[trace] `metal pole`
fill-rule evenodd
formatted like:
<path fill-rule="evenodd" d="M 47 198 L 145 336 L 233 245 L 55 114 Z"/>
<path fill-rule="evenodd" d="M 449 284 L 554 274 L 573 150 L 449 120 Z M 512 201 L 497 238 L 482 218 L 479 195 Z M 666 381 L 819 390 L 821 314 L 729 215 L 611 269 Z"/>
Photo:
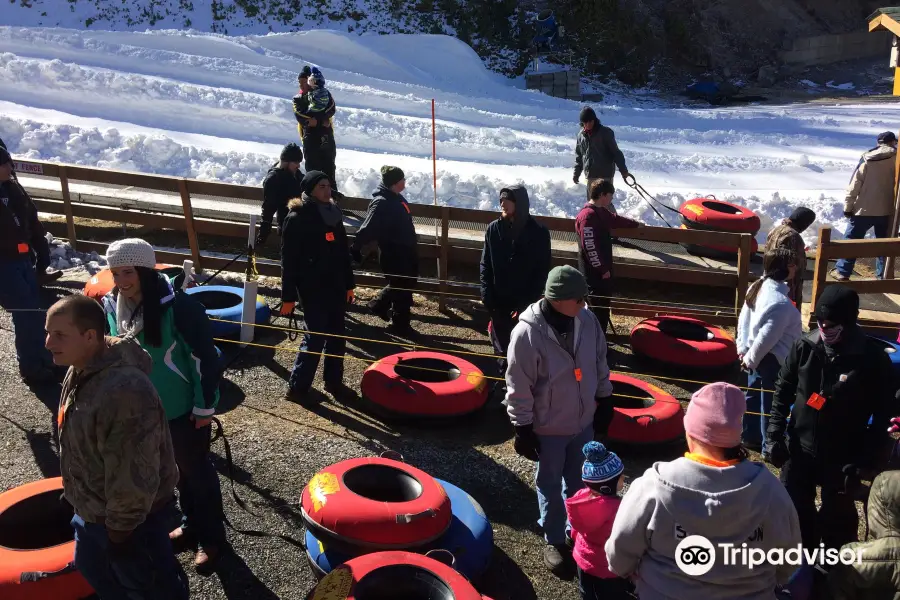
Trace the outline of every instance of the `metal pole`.
<path fill-rule="evenodd" d="M 436 156 L 436 129 L 435 106 L 435 101 L 433 98 L 431 102 L 432 120 L 432 147 L 433 169 L 433 186 L 434 190 L 433 201 L 434 206 L 438 207 L 437 190 L 437 179 Z M 436 219 L 435 226 L 435 235 L 434 233 L 435 244 L 438 248 L 437 268 L 439 274 L 441 269 L 440 256 L 440 221 Z"/>

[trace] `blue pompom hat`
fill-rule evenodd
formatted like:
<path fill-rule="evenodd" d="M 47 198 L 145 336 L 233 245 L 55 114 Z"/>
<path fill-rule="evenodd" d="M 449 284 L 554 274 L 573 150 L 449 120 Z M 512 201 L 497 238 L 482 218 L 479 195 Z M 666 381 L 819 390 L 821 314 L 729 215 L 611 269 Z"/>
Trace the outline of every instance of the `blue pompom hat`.
<path fill-rule="evenodd" d="M 606 449 L 604 445 L 594 440 L 585 444 L 582 450 L 585 458 L 582 470 L 582 480 L 587 483 L 605 483 L 618 478 L 624 471 L 624 464 L 616 454 Z"/>

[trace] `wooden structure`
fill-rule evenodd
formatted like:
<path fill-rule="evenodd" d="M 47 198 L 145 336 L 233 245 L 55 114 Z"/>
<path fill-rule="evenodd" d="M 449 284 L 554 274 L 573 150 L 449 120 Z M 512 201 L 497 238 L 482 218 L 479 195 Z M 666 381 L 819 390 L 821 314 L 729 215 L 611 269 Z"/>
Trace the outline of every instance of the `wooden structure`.
<path fill-rule="evenodd" d="M 900 6 L 880 8 L 868 17 L 868 28 L 870 32 L 881 31 L 888 31 L 893 34 L 893 39 L 890 64 L 895 70 L 893 93 L 896 96 L 900 96 Z"/>
<path fill-rule="evenodd" d="M 25 185 L 40 212 L 65 216 L 68 241 L 82 251 L 105 251 L 107 244 L 78 239 L 75 217 L 148 226 L 186 232 L 190 254 L 161 251 L 156 253 L 160 262 L 180 264 L 186 259 L 192 259 L 197 269 L 219 269 L 228 263 L 227 259 L 202 254 L 199 235 L 212 235 L 246 239 L 249 221 L 230 220 L 197 216 L 193 203 L 196 196 L 220 198 L 222 203 L 244 201 L 243 208 L 253 207 L 255 212 L 262 201 L 262 189 L 257 187 L 34 161 L 19 161 L 15 165 L 20 174 L 59 179 L 59 191 Z M 734 305 L 716 313 L 697 315 L 711 323 L 734 325 L 750 280 L 751 235 L 651 227 L 617 230 L 612 234 L 622 240 L 729 247 L 738 249 L 737 265 L 727 269 L 687 267 L 616 260 L 617 276 L 622 278 L 721 288 L 734 290 Z M 452 283 L 452 265 L 477 265 L 480 261 L 483 229 L 499 216 L 495 212 L 422 204 L 409 204 L 413 217 L 432 220 L 438 225 L 438 235 L 427 239 L 421 233 L 418 251 L 421 259 L 438 259 L 438 282 L 420 281 L 416 287 L 424 292 L 437 292 L 442 296 L 462 293 L 477 299 L 479 291 L 471 285 Z M 145 201 L 139 209 L 99 204 L 96 190 L 82 196 L 71 192 L 72 182 L 87 183 L 163 192 L 180 199 L 180 214 L 172 214 L 173 204 L 154 208 Z M 665 314 L 666 307 L 648 300 L 646 304 L 630 302 L 611 303 L 617 313 L 643 317 Z M 537 220 L 554 232 L 574 233 L 574 219 L 538 216 Z M 577 260 L 576 252 L 553 247 L 553 264 L 574 264 Z M 368 199 L 345 197 L 340 206 L 346 211 L 366 211 Z M 256 264 L 261 275 L 280 276 L 280 267 L 276 262 L 260 260 Z M 380 275 L 361 275 L 356 280 L 361 285 L 384 285 Z M 478 236 L 453 236 L 461 223 L 479 231 Z M 247 261 L 238 260 L 228 270 L 244 272 Z M 117 191 L 111 186 L 108 193 Z"/>

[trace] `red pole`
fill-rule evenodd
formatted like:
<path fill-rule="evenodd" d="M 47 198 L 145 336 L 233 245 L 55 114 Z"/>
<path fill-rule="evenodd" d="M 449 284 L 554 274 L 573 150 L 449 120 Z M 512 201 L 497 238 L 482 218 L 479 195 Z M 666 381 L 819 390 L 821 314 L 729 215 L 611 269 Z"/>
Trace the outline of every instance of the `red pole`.
<path fill-rule="evenodd" d="M 433 166 L 433 175 L 434 197 L 434 205 L 438 206 L 436 186 L 437 188 L 436 153 L 436 132 L 435 109 L 435 101 L 433 98 L 431 102 L 432 116 L 432 144 Z"/>

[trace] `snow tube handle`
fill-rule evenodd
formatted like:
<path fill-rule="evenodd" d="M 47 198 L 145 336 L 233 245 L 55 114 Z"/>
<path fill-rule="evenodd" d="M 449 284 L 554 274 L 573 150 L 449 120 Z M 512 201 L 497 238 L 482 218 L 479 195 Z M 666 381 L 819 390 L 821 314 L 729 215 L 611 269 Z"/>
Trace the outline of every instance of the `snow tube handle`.
<path fill-rule="evenodd" d="M 640 419 L 644 418 L 649 419 L 649 425 L 655 424 L 658 420 L 657 417 L 651 414 L 644 414 L 642 415 L 632 416 L 628 417 L 633 421 L 636 422 Z"/>
<path fill-rule="evenodd" d="M 436 516 L 436 511 L 432 507 L 419 513 L 413 514 L 408 513 L 406 514 L 398 514 L 395 521 L 399 524 L 409 524 L 422 519 Z"/>
<path fill-rule="evenodd" d="M 60 570 L 50 572 L 42 571 L 38 571 L 22 572 L 20 576 L 20 584 L 31 583 L 35 583 L 39 581 L 64 575 L 76 571 L 75 564 L 73 560 Z"/>
<path fill-rule="evenodd" d="M 393 450 L 386 450 L 379 455 L 381 458 L 398 461 L 399 462 L 405 462 L 404 456 L 400 452 Z"/>

